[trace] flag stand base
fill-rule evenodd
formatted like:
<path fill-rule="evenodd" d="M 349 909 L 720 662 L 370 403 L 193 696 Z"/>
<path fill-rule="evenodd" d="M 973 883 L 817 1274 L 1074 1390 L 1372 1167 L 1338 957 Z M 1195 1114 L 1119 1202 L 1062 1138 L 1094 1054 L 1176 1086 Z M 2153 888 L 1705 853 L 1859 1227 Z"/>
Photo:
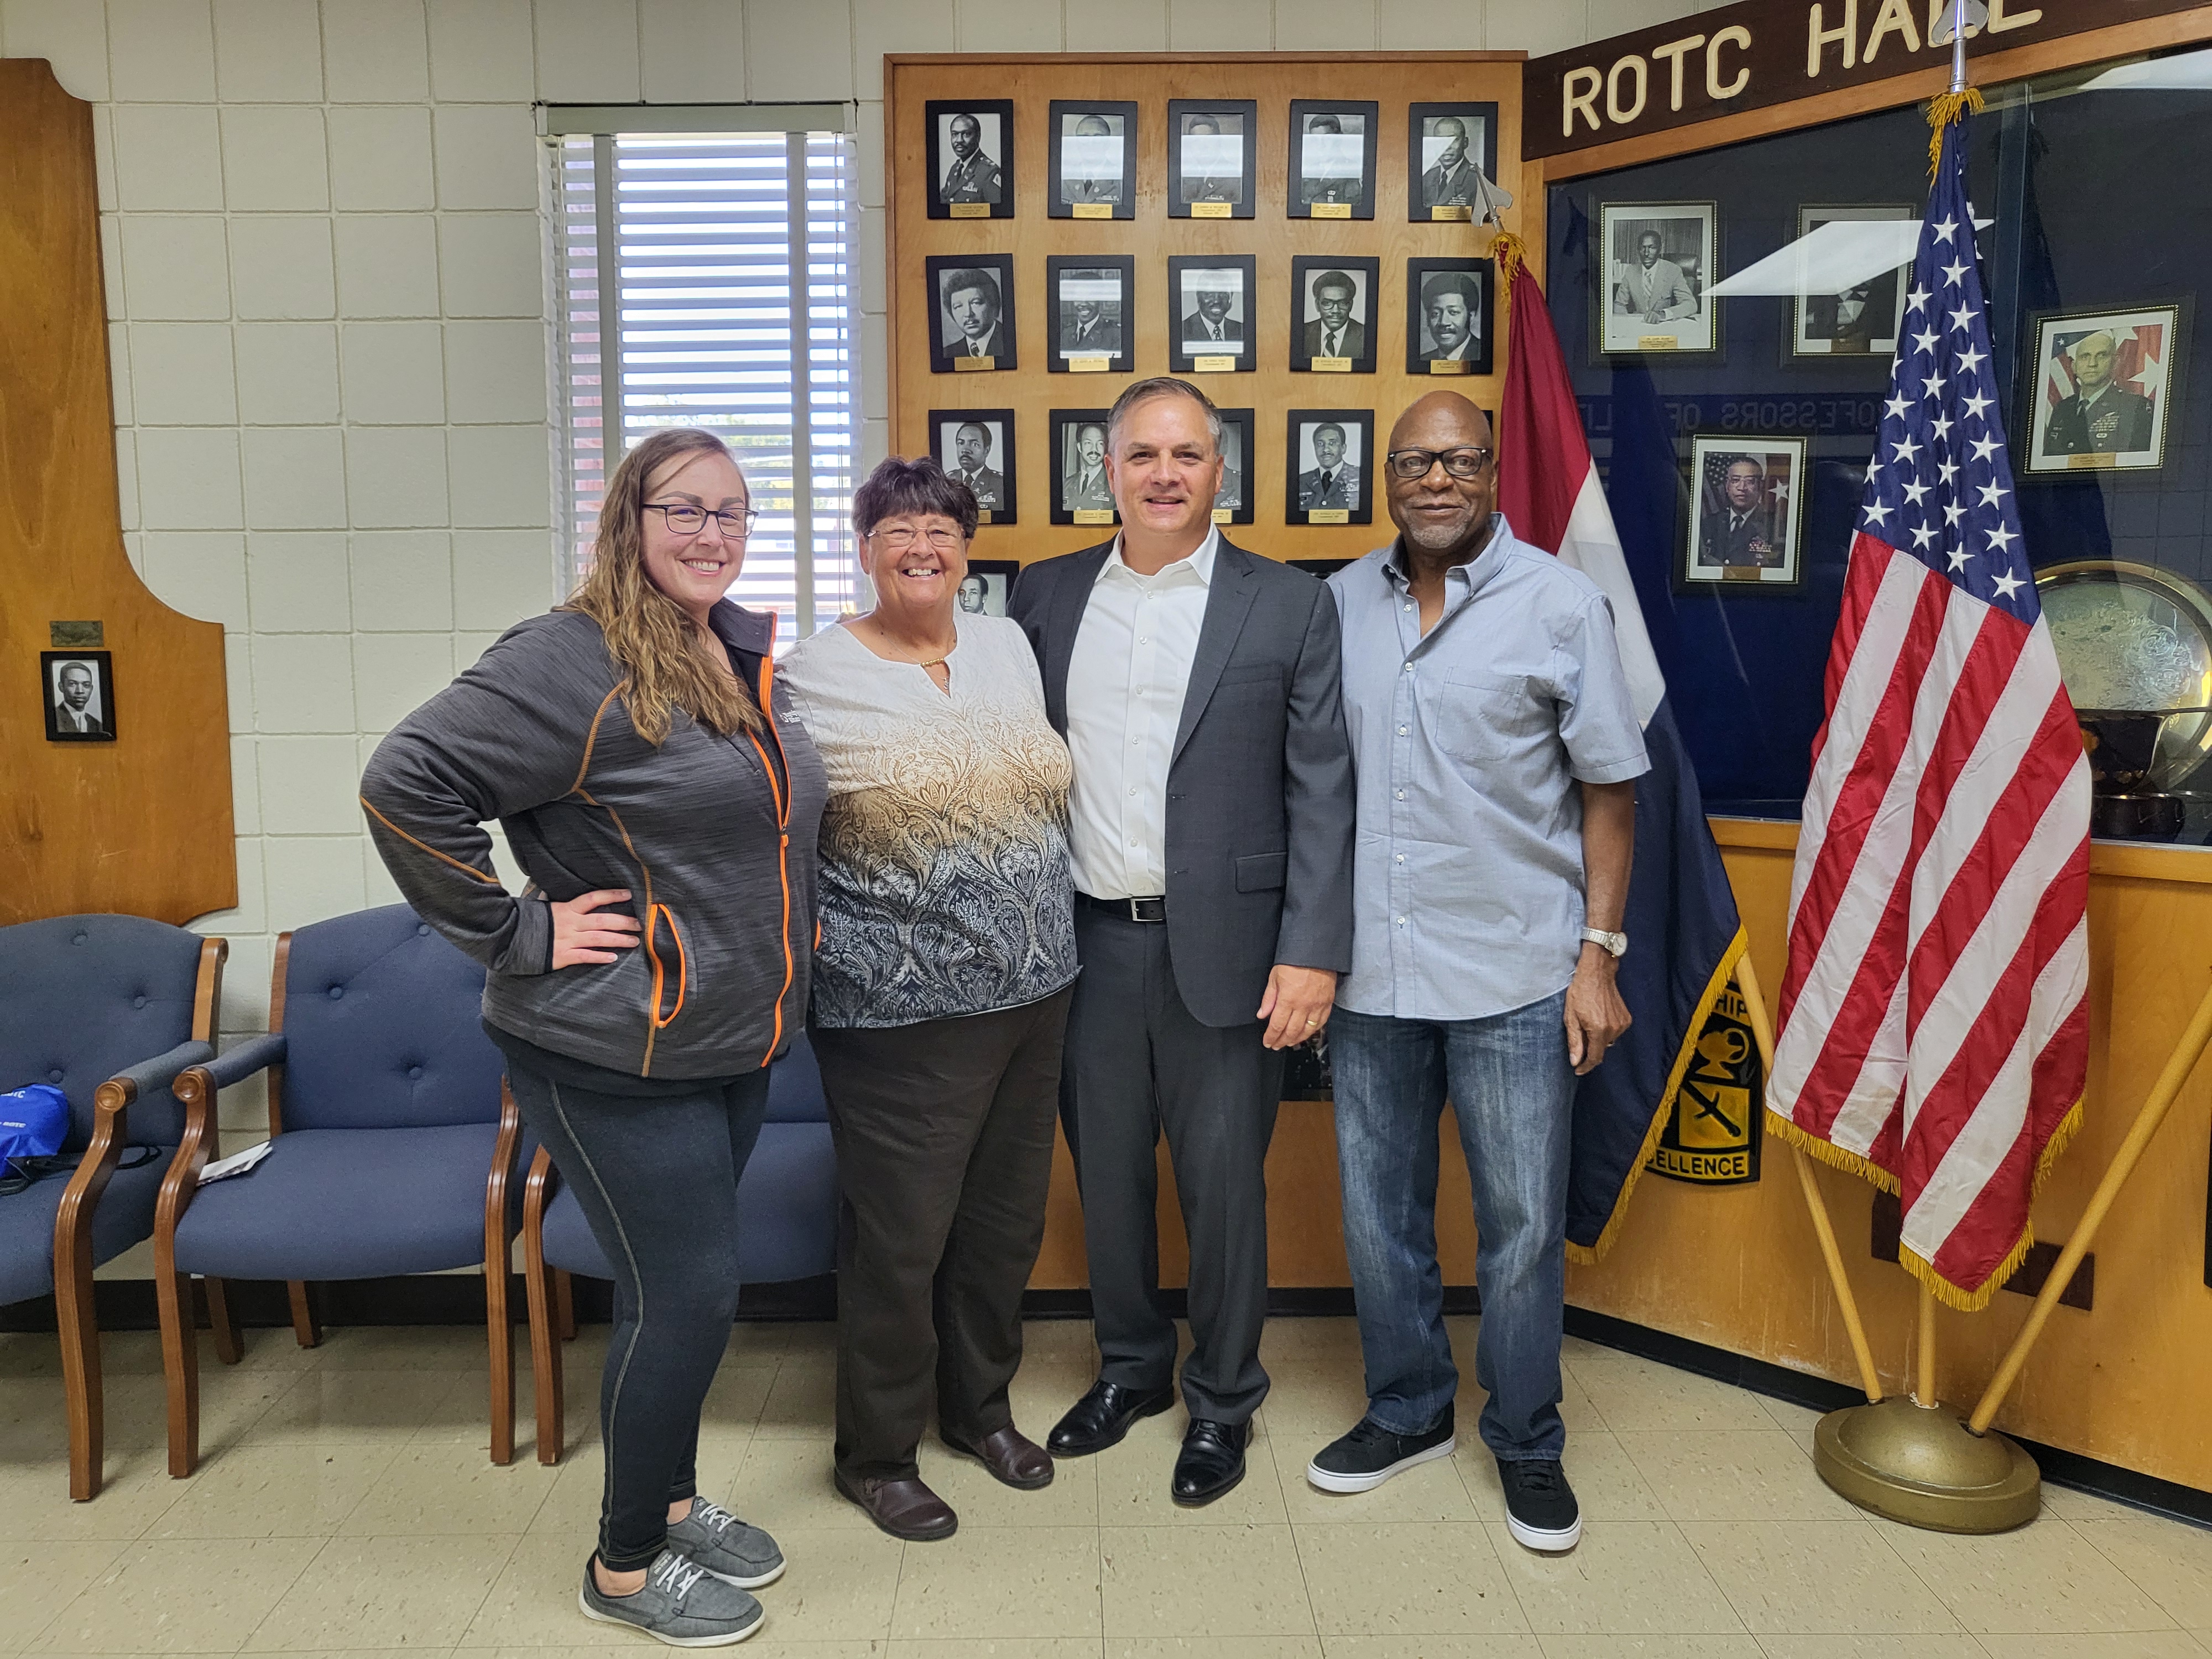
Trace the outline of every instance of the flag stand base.
<path fill-rule="evenodd" d="M 1968 1534 L 1996 1533 L 2022 1525 L 2036 1517 L 2040 1505 L 2040 1472 L 2028 1454 L 2001 1432 L 1974 1435 L 1950 1406 L 1922 1407 L 1907 1398 L 1893 1396 L 1875 1404 L 1855 1406 L 1828 1413 L 1819 1421 L 1815 1435 L 1815 1466 L 1825 1482 L 1856 1505 L 1890 1519 L 1926 1529 Z"/>

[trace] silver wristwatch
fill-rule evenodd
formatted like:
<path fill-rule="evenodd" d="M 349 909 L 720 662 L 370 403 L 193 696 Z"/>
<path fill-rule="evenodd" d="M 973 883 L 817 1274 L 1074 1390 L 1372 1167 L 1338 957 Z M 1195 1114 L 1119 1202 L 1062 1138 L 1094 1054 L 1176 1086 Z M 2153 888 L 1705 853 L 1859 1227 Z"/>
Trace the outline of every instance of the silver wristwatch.
<path fill-rule="evenodd" d="M 1617 959 L 1624 957 L 1628 947 L 1628 937 L 1625 932 L 1612 932 L 1586 927 L 1580 935 L 1583 941 L 1596 945 Z"/>

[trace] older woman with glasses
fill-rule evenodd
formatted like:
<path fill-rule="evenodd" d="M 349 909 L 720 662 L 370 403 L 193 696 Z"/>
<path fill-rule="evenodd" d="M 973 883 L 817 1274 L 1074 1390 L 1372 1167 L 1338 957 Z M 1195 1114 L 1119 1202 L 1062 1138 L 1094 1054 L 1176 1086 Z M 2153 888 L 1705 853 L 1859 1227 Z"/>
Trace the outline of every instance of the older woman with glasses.
<path fill-rule="evenodd" d="M 933 1386 L 941 1439 L 1012 1487 L 1041 1488 L 1053 1479 L 1053 1460 L 1012 1425 L 1007 1389 L 1022 1357 L 1020 1298 L 1040 1246 L 1053 1152 L 1063 1032 L 1076 972 L 1066 835 L 1071 761 L 1047 718 L 1036 658 L 1015 623 L 969 611 L 957 603 L 979 511 L 971 491 L 930 460 L 888 459 L 862 483 L 853 506 L 877 605 L 802 642 L 786 660 L 785 676 L 830 778 L 819 850 L 822 914 L 810 1027 L 823 1076 L 848 1211 L 840 1243 L 836 1488 L 891 1535 L 925 1541 L 951 1535 L 957 1516 L 920 1478 L 916 1455 Z"/>

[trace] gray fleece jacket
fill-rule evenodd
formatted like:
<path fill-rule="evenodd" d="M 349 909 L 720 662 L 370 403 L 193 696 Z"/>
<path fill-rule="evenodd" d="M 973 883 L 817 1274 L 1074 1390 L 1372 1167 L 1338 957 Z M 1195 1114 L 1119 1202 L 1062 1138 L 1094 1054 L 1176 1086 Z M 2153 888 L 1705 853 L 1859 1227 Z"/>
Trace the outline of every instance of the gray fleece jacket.
<path fill-rule="evenodd" d="M 518 623 L 450 686 L 414 712 L 378 744 L 361 785 L 371 836 L 397 884 L 420 915 L 489 969 L 482 1014 L 489 1024 L 546 1049 L 632 1075 L 655 1079 L 726 1076 L 768 1064 L 804 1022 L 815 928 L 815 851 L 826 775 L 772 665 L 775 617 L 722 602 L 711 622 L 770 720 L 759 736 L 717 737 L 678 710 L 665 743 L 652 748 L 634 730 L 599 624 L 580 612 L 556 611 Z M 638 918 L 642 942 L 611 963 L 552 969 L 550 903 L 601 889 L 629 889 L 631 901 L 608 908 Z M 496 818 L 530 885 L 519 899 L 495 875 L 483 822 Z"/>

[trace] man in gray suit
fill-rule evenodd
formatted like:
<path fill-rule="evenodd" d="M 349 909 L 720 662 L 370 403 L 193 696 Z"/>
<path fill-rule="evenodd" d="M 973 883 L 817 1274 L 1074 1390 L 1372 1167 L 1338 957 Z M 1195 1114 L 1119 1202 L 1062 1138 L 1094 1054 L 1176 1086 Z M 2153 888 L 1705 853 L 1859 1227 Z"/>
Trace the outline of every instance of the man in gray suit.
<path fill-rule="evenodd" d="M 1075 769 L 1071 811 L 1080 975 L 1069 1021 L 1061 1107 L 1081 1190 L 1101 1373 L 1048 1438 L 1061 1457 L 1099 1451 L 1174 1401 L 1176 1327 L 1158 1299 L 1155 1146 L 1164 1130 L 1190 1246 L 1188 1307 L 1195 1347 L 1180 1377 L 1190 1420 L 1170 1488 L 1178 1504 L 1206 1504 L 1242 1480 L 1249 1420 L 1268 1389 L 1258 1357 L 1267 1284 L 1264 1163 L 1280 1095 L 1285 1049 L 1318 1034 L 1329 1018 L 1336 977 L 1350 965 L 1353 780 L 1340 699 L 1338 613 L 1326 586 L 1224 541 L 1211 518 L 1224 471 L 1218 411 L 1188 381 L 1159 378 L 1124 391 L 1109 418 L 1108 468 L 1124 528 L 1114 541 L 1026 567 L 1008 604 L 1039 657 L 1049 720 L 1067 741 Z"/>

